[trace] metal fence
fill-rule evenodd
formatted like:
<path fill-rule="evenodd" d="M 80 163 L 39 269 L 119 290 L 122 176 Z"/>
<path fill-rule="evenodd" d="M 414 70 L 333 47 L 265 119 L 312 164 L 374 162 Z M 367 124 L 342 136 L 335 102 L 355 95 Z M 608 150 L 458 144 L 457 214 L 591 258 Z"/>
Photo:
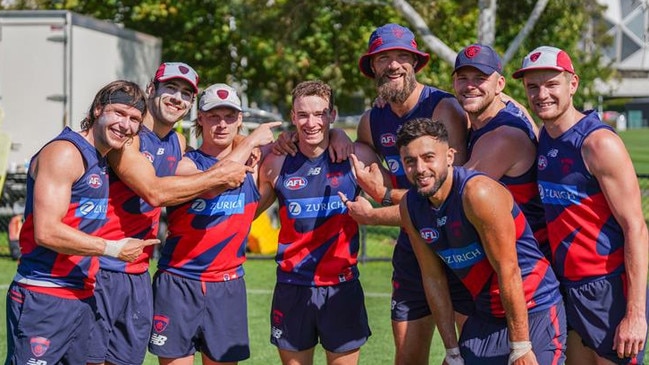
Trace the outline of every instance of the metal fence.
<path fill-rule="evenodd" d="M 0 234 L 6 232 L 11 218 L 23 212 L 26 194 L 26 174 L 16 173 L 18 174 L 8 174 L 5 182 L 0 201 Z M 360 255 L 359 259 L 362 261 L 389 260 L 390 256 L 389 249 L 378 250 L 372 246 L 378 241 L 393 243 L 397 238 L 399 230 L 395 227 L 365 226 L 361 226 L 361 242 Z M 645 218 L 649 223 L 649 174 L 638 174 L 638 179 L 642 195 L 642 207 Z"/>

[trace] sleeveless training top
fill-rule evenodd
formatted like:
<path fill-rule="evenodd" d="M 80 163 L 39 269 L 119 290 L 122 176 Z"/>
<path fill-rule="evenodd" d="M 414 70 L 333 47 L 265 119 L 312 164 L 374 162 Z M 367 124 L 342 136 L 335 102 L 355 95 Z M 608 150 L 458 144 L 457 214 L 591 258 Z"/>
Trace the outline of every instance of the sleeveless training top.
<path fill-rule="evenodd" d="M 102 237 L 112 240 L 117 240 L 129 237 L 143 239 L 156 238 L 161 211 L 161 207 L 152 207 L 141 198 L 123 182 L 119 178 L 113 171 L 110 169 L 110 190 L 108 210 L 109 222 L 98 232 Z M 143 125 L 138 135 L 140 140 L 140 151 L 153 165 L 157 176 L 161 177 L 174 175 L 178 164 L 182 157 L 181 147 L 176 133 L 173 129 L 162 139 Z M 127 263 L 115 258 L 105 257 L 100 257 L 100 266 L 102 270 L 139 274 L 148 270 L 149 261 L 153 251 L 153 246 L 148 246 L 140 256 L 133 262 Z"/>
<path fill-rule="evenodd" d="M 439 208 L 434 208 L 426 197 L 421 196 L 415 189 L 409 190 L 406 196 L 410 217 L 415 228 L 428 245 L 457 276 L 471 294 L 475 301 L 476 314 L 488 318 L 492 317 L 503 318 L 505 314 L 501 299 L 498 278 L 487 257 L 479 235 L 466 216 L 463 207 L 462 196 L 466 183 L 472 178 L 483 174 L 478 172 L 455 166 L 453 170 L 453 186 L 447 198 Z M 525 298 L 529 312 L 545 310 L 560 301 L 559 284 L 549 262 L 540 250 L 527 222 L 518 206 L 514 203 L 511 211 L 516 227 L 516 249 L 523 282 Z"/>
<path fill-rule="evenodd" d="M 226 281 L 244 276 L 243 263 L 250 229 L 260 197 L 253 175 L 248 173 L 241 186 L 226 191 L 212 198 L 199 197 L 180 205 L 167 207 L 169 232 L 158 263 L 158 269 L 189 279 L 205 281 Z M 218 162 L 217 158 L 210 156 L 199 150 L 187 152 L 185 156 L 192 160 L 201 171 L 205 171 Z"/>
<path fill-rule="evenodd" d="M 34 235 L 33 209 L 34 179 L 28 174 L 27 183 L 27 196 L 25 210 L 25 221 L 20 234 L 20 244 L 22 254 L 14 281 L 33 290 L 64 298 L 85 298 L 91 296 L 94 290 L 95 276 L 99 266 L 97 257 L 62 254 L 37 244 Z M 86 171 L 72 186 L 69 209 L 61 222 L 87 234 L 96 235 L 100 227 L 105 223 L 109 188 L 106 159 L 86 140 L 78 133 L 66 127 L 53 141 L 63 140 L 71 142 L 80 152 L 86 164 Z M 38 152 L 32 159 L 36 158 Z"/>
<path fill-rule="evenodd" d="M 623 231 L 613 215 L 596 178 L 588 172 L 581 154 L 582 145 L 587 136 L 599 129 L 614 130 L 602 122 L 593 110 L 571 128 L 555 139 L 549 136 L 543 127 L 540 133 L 538 155 L 538 177 L 539 189 L 546 214 L 550 244 L 553 254 L 553 268 L 560 279 L 572 282 L 624 272 Z"/>
<path fill-rule="evenodd" d="M 359 275 L 357 267 L 357 258 L 359 247 L 358 225 L 349 215 L 337 192 L 342 192 L 350 199 L 354 199 L 360 192 L 349 161 L 334 163 L 330 161 L 327 152 L 314 159 L 309 159 L 299 151 L 294 157 L 290 156 L 286 157 L 274 188 L 279 201 L 279 215 L 281 226 L 279 234 L 279 244 L 276 260 L 278 264 L 277 275 L 277 282 L 307 286 L 328 286 L 357 279 Z"/>

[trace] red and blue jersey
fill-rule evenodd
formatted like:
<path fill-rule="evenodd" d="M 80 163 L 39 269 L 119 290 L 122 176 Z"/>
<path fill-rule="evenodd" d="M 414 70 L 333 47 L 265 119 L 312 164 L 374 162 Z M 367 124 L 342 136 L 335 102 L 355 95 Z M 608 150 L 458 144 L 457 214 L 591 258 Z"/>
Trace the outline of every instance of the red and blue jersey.
<path fill-rule="evenodd" d="M 34 178 L 28 174 L 27 185 L 27 195 L 25 211 L 25 221 L 20 234 L 20 244 L 22 254 L 14 281 L 33 290 L 65 298 L 83 298 L 92 296 L 95 282 L 95 275 L 99 266 L 97 257 L 71 255 L 63 254 L 37 244 L 35 240 L 33 216 Z M 69 208 L 61 223 L 91 235 L 96 235 L 106 218 L 109 184 L 106 159 L 86 140 L 79 134 L 66 127 L 53 141 L 69 141 L 80 151 L 86 166 L 85 172 L 72 186 Z"/>
<path fill-rule="evenodd" d="M 596 178 L 589 173 L 582 156 L 581 150 L 584 140 L 593 132 L 600 129 L 614 130 L 600 120 L 596 112 L 592 111 L 572 127 L 557 138 L 552 138 L 543 128 L 540 132 L 538 154 L 538 186 L 545 211 L 551 248 L 553 255 L 553 267 L 560 279 L 573 282 L 624 272 L 624 238 L 622 229 L 614 217 Z"/>
<path fill-rule="evenodd" d="M 374 107 L 370 113 L 370 127 L 372 138 L 376 153 L 386 162 L 391 178 L 393 187 L 401 189 L 408 189 L 412 186 L 408 180 L 400 158 L 399 150 L 396 145 L 396 132 L 406 121 L 416 118 L 431 118 L 435 109 L 441 100 L 454 97 L 453 95 L 431 86 L 425 85 L 420 95 L 418 102 L 412 110 L 400 117 L 393 112 L 389 104 L 382 108 Z M 392 258 L 394 271 L 393 276 L 393 283 L 409 290 L 423 294 L 423 288 L 421 284 L 421 275 L 412 247 L 405 230 L 401 229 L 396 244 L 395 253 Z"/>
<path fill-rule="evenodd" d="M 453 186 L 448 196 L 439 208 L 432 207 L 428 198 L 422 196 L 414 189 L 409 190 L 406 196 L 410 217 L 415 228 L 426 243 L 456 275 L 471 294 L 475 302 L 476 313 L 489 317 L 501 318 L 505 316 L 504 308 L 501 300 L 498 276 L 489 262 L 478 233 L 466 216 L 463 207 L 462 196 L 467 182 L 472 178 L 484 174 L 456 166 L 453 170 Z M 516 229 L 516 247 L 518 262 L 521 271 L 524 295 L 527 308 L 530 313 L 548 309 L 553 305 L 561 301 L 558 281 L 551 267 L 550 263 L 540 250 L 527 221 L 518 206 L 514 202 L 511 213 Z"/>
<path fill-rule="evenodd" d="M 129 237 L 141 239 L 149 239 L 156 238 L 158 230 L 161 208 L 151 206 L 142 199 L 113 172 L 110 169 L 110 192 L 108 204 L 108 223 L 98 232 L 101 237 L 111 240 L 117 240 Z M 181 147 L 176 132 L 172 130 L 165 137 L 161 138 L 142 124 L 139 134 L 141 152 L 153 165 L 157 176 L 161 177 L 174 175 L 178 164 L 182 157 Z M 100 257 L 101 270 L 139 274 L 148 270 L 149 262 L 154 247 L 149 245 L 135 261 L 128 263 L 109 257 Z"/>
<path fill-rule="evenodd" d="M 342 191 L 349 199 L 353 199 L 361 192 L 348 161 L 338 163 L 330 162 L 327 152 L 311 160 L 299 152 L 293 157 L 287 155 L 274 187 L 279 203 L 279 215 L 281 226 L 279 234 L 279 245 L 276 260 L 278 264 L 277 281 L 283 283 L 307 286 L 329 286 L 358 279 L 357 257 L 359 248 L 358 224 L 351 218 L 337 193 Z"/>
<path fill-rule="evenodd" d="M 509 189 L 512 194 L 515 201 L 519 206 L 528 221 L 532 230 L 544 253 L 549 252 L 547 233 L 547 229 L 544 212 L 537 184 L 537 168 L 536 164 L 532 164 L 530 168 L 524 173 L 515 177 L 503 175 L 499 180 Z M 484 126 L 477 130 L 470 129 L 467 148 L 467 155 L 470 157 L 474 147 L 480 137 L 502 126 L 506 126 L 516 128 L 521 130 L 527 134 L 527 138 L 537 146 L 538 142 L 535 134 L 530 122 L 516 105 L 510 102 L 506 102 L 506 107 L 502 109 Z"/>
<path fill-rule="evenodd" d="M 214 197 L 199 197 L 180 205 L 167 207 L 169 232 L 158 263 L 158 269 L 189 279 L 214 282 L 231 280 L 244 276 L 244 270 L 242 265 L 245 260 L 245 251 L 251 226 L 260 197 L 253 175 L 249 173 L 241 186 L 228 190 Z M 199 150 L 186 153 L 186 157 L 192 160 L 200 170 L 205 171 L 218 162 L 217 158 L 208 155 Z"/>

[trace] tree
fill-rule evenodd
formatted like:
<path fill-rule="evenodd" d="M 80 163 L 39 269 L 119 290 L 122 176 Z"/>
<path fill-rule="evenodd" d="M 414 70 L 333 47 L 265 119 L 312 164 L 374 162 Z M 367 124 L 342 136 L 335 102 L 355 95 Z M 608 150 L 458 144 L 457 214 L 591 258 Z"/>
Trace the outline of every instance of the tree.
<path fill-rule="evenodd" d="M 14 8 L 65 9 L 122 24 L 126 27 L 163 38 L 163 60 L 188 62 L 201 74 L 201 86 L 223 81 L 239 85 L 250 101 L 264 107 L 276 107 L 287 116 L 290 92 L 298 81 L 319 78 L 334 86 L 341 115 L 361 113 L 375 95 L 373 81 L 364 78 L 358 69 L 358 58 L 366 51 L 369 35 L 377 26 L 390 22 L 406 25 L 416 33 L 421 48 L 431 53 L 431 62 L 419 75 L 420 80 L 447 90 L 451 88 L 451 74 L 456 52 L 465 46 L 478 41 L 492 44 L 505 57 L 505 75 L 510 75 L 519 65 L 525 54 L 539 45 L 553 45 L 567 50 L 573 58 L 582 81 L 581 91 L 574 100 L 579 105 L 586 101 L 597 102 L 592 80 L 610 78 L 613 72 L 603 64 L 599 52 L 585 52 L 608 44 L 601 17 L 602 7 L 594 0 L 565 0 L 560 2 L 544 0 L 298 0 L 185 0 L 181 2 L 169 0 L 16 0 Z M 523 102 L 525 98 L 521 83 L 510 78 L 506 92 Z M 588 30 L 590 42 L 588 46 L 581 40 Z"/>

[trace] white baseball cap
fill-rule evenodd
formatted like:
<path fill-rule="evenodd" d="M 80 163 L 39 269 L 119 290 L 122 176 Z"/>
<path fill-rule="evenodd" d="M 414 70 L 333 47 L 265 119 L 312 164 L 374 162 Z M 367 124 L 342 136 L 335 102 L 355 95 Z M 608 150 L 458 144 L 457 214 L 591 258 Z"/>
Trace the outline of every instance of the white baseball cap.
<path fill-rule="evenodd" d="M 235 89 L 228 85 L 222 83 L 218 83 L 210 86 L 200 94 L 199 105 L 199 109 L 203 111 L 207 111 L 217 107 L 228 107 L 242 112 L 241 101 L 237 94 Z"/>

